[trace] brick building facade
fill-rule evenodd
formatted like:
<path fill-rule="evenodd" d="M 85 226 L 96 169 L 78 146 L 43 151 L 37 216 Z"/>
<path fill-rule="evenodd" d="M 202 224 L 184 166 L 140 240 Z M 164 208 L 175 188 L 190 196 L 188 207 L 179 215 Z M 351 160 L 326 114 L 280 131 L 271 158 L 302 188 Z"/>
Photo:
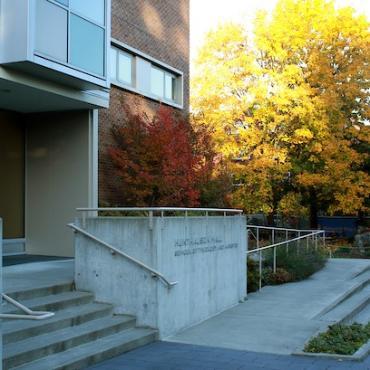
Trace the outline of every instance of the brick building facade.
<path fill-rule="evenodd" d="M 129 52 L 133 50 L 138 51 L 143 58 L 155 63 L 163 63 L 165 71 L 167 66 L 174 68 L 182 73 L 181 87 L 182 91 L 181 107 L 174 106 L 174 109 L 187 113 L 189 104 L 189 0 L 157 0 L 153 1 L 141 0 L 112 0 L 112 17 L 111 21 L 112 39 L 124 45 L 121 50 L 126 51 L 125 46 L 130 47 Z M 122 121 L 122 103 L 138 106 L 141 111 L 149 112 L 159 106 L 161 99 L 154 98 L 112 82 L 110 96 L 110 107 L 99 111 L 99 204 L 104 205 L 120 205 L 119 194 L 116 190 L 119 185 L 119 181 L 115 175 L 115 170 L 107 152 L 112 143 L 111 131 L 112 125 Z"/>

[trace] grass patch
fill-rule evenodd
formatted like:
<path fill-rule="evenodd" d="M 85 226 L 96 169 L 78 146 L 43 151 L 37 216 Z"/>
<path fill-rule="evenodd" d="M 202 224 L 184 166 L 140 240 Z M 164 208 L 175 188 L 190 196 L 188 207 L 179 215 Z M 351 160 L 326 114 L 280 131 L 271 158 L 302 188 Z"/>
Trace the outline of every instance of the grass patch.
<path fill-rule="evenodd" d="M 345 355 L 352 355 L 360 348 L 370 340 L 370 323 L 363 325 L 356 323 L 350 325 L 336 324 L 329 326 L 329 328 L 326 332 L 322 333 L 311 339 L 304 349 L 305 352 L 316 353 L 323 353 Z"/>

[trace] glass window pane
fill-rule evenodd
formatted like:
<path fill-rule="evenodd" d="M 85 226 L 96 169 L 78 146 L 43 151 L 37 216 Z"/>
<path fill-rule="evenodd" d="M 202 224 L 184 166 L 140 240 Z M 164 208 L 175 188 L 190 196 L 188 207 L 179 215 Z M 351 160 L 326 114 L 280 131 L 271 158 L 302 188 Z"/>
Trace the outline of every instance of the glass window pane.
<path fill-rule="evenodd" d="M 105 0 L 70 0 L 70 7 L 72 11 L 78 12 L 82 15 L 100 24 L 105 25 Z"/>
<path fill-rule="evenodd" d="M 71 32 L 70 41 L 70 63 L 87 71 L 100 75 L 104 75 L 104 36 L 105 32 L 102 28 L 91 23 L 75 15 L 71 15 L 71 23 L 70 28 Z"/>
<path fill-rule="evenodd" d="M 68 33 L 67 29 L 68 23 L 68 18 L 67 11 L 60 7 L 45 0 L 37 0 L 36 11 L 35 50 L 60 61 L 67 62 L 67 37 Z"/>
<path fill-rule="evenodd" d="M 153 67 L 151 69 L 151 92 L 156 95 L 160 97 L 164 97 L 164 72 L 157 68 Z"/>
<path fill-rule="evenodd" d="M 169 100 L 174 100 L 175 84 L 175 80 L 174 76 L 167 74 L 166 73 L 165 80 L 165 98 Z"/>
<path fill-rule="evenodd" d="M 117 54 L 118 50 L 115 48 L 111 47 L 110 52 L 110 75 L 111 79 L 116 80 L 117 78 Z"/>
<path fill-rule="evenodd" d="M 69 4 L 69 0 L 56 0 L 56 2 L 60 3 L 66 6 L 70 5 Z"/>
<path fill-rule="evenodd" d="M 125 53 L 121 52 L 119 52 L 118 61 L 119 65 L 118 66 L 118 80 L 125 83 L 130 84 L 132 84 L 132 57 L 129 55 Z"/>

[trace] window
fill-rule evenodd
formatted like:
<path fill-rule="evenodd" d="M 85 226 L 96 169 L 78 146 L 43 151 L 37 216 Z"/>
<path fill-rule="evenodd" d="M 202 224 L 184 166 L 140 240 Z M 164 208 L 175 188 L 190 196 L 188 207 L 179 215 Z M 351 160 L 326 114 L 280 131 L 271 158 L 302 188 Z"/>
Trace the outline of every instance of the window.
<path fill-rule="evenodd" d="M 69 0 L 54 0 L 57 2 L 63 5 L 68 6 L 69 4 Z"/>
<path fill-rule="evenodd" d="M 118 53 L 118 81 L 120 81 L 129 85 L 132 85 L 132 68 L 133 64 L 132 61 L 133 57 L 128 54 L 124 52 L 120 51 Z"/>
<path fill-rule="evenodd" d="M 105 0 L 70 0 L 70 4 L 71 10 L 86 17 L 96 23 L 103 25 L 105 24 Z"/>
<path fill-rule="evenodd" d="M 176 77 L 172 74 L 163 69 L 157 67 L 152 65 L 151 70 L 151 93 L 152 93 L 160 98 L 171 101 L 175 101 L 175 95 Z"/>
<path fill-rule="evenodd" d="M 176 78 L 172 74 L 166 73 L 165 76 L 165 98 L 169 100 L 175 100 L 175 88 Z"/>
<path fill-rule="evenodd" d="M 68 24 L 68 11 L 45 0 L 37 2 L 36 15 L 36 31 L 35 44 L 36 50 L 50 57 L 63 62 L 67 62 L 67 38 L 68 32 L 67 28 Z M 53 33 L 45 32 L 45 30 L 50 30 L 53 29 Z"/>
<path fill-rule="evenodd" d="M 104 75 L 104 30 L 90 22 L 76 15 L 71 15 L 71 21 L 70 30 L 71 34 L 70 39 L 70 62 L 74 65 L 98 75 Z"/>
<path fill-rule="evenodd" d="M 158 100 L 177 107 L 182 106 L 182 73 L 168 66 L 163 65 L 158 61 L 128 46 L 121 46 L 118 41 L 111 48 L 109 61 L 110 69 L 110 75 L 112 83 L 119 86 L 141 94 L 152 99 Z"/>
<path fill-rule="evenodd" d="M 105 21 L 106 13 L 105 9 L 106 5 L 106 0 L 55 0 L 51 1 L 45 0 L 37 0 L 36 15 L 36 53 L 44 57 L 69 64 L 85 72 L 100 76 L 105 76 L 105 48 L 106 26 Z"/>
<path fill-rule="evenodd" d="M 165 89 L 164 88 L 164 75 L 165 77 L 164 71 L 152 66 L 151 69 L 151 85 L 150 83 L 151 89 L 151 93 L 159 97 L 163 97 Z"/>
<path fill-rule="evenodd" d="M 111 46 L 110 57 L 110 73 L 111 79 L 117 81 L 126 85 L 133 85 L 133 56 L 130 54 Z"/>

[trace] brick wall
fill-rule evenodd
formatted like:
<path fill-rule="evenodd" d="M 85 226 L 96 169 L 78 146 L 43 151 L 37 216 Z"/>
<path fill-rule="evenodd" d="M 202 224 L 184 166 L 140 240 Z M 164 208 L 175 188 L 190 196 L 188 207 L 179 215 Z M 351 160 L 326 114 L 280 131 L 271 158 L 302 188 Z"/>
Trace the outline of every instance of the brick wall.
<path fill-rule="evenodd" d="M 137 49 L 171 66 L 180 70 L 184 73 L 184 110 L 187 111 L 189 104 L 189 0 L 112 0 L 112 37 Z M 119 193 L 119 180 L 116 176 L 114 168 L 107 153 L 108 148 L 112 145 L 111 130 L 112 125 L 122 122 L 122 104 L 126 103 L 149 113 L 158 106 L 156 102 L 113 86 L 112 85 L 109 110 L 101 110 L 99 114 L 99 204 L 121 205 Z"/>

